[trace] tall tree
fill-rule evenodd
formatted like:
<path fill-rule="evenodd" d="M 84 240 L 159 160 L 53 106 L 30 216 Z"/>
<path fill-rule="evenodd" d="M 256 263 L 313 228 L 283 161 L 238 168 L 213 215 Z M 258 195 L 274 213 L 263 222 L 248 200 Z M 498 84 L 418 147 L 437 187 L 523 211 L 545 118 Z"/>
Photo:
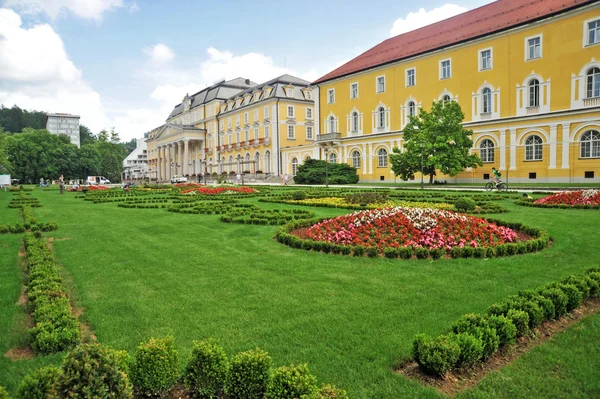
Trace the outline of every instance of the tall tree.
<path fill-rule="evenodd" d="M 11 173 L 12 166 L 7 157 L 6 151 L 6 147 L 8 142 L 9 134 L 7 133 L 0 127 L 0 174 L 6 174 Z"/>
<path fill-rule="evenodd" d="M 96 137 L 95 136 L 87 126 L 81 124 L 79 127 L 80 139 L 80 146 L 82 146 L 88 143 L 92 143 L 96 141 Z"/>
<path fill-rule="evenodd" d="M 404 180 L 408 180 L 416 173 L 421 171 L 421 161 L 423 165 L 423 171 L 425 175 L 429 175 L 429 183 L 433 184 L 437 171 L 447 175 L 454 176 L 468 167 L 483 166 L 482 160 L 476 155 L 469 153 L 473 143 L 471 137 L 473 132 L 462 127 L 464 115 L 458 103 L 453 101 L 447 102 L 441 100 L 433 103 L 431 111 L 428 112 L 421 108 L 417 117 L 410 117 L 410 121 L 404 130 L 403 138 L 405 142 L 403 151 L 396 147 L 390 155 L 391 169 Z"/>
<path fill-rule="evenodd" d="M 32 110 L 32 111 L 23 110 L 15 105 L 11 108 L 7 108 L 3 106 L 0 106 L 0 125 L 5 131 L 10 132 L 17 133 L 21 132 L 24 128 L 41 129 L 45 128 L 46 113 Z"/>

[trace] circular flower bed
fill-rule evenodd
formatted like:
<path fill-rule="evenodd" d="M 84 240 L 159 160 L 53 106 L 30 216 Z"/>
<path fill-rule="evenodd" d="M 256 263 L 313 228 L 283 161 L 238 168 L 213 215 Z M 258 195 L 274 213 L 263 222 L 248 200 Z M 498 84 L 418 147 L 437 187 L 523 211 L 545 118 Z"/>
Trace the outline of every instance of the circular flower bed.
<path fill-rule="evenodd" d="M 492 221 L 447 210 L 420 208 L 395 207 L 390 208 L 362 211 L 310 224 L 300 222 L 294 225 L 289 225 L 278 233 L 277 237 L 279 241 L 298 248 L 321 250 L 325 252 L 350 253 L 359 256 L 365 253 L 370 256 L 378 256 L 410 258 L 414 255 L 419 258 L 439 258 L 445 254 L 455 257 L 488 257 L 530 252 L 540 249 L 548 245 L 549 237 L 544 231 L 515 224 L 505 225 L 498 221 Z"/>
<path fill-rule="evenodd" d="M 600 209 L 600 190 L 592 189 L 587 190 L 571 191 L 566 191 L 557 193 L 537 200 L 532 203 L 533 206 L 552 207 L 560 207 L 591 208 Z"/>

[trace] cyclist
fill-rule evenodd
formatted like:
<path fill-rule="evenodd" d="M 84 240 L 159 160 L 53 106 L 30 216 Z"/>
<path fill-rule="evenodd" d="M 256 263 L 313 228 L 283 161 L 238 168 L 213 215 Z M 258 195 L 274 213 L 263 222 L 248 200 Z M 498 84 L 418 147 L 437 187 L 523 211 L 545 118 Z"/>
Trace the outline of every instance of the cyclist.
<path fill-rule="evenodd" d="M 501 180 L 500 181 L 501 173 L 494 167 L 492 167 L 493 176 L 492 180 L 496 187 L 497 187 Z"/>

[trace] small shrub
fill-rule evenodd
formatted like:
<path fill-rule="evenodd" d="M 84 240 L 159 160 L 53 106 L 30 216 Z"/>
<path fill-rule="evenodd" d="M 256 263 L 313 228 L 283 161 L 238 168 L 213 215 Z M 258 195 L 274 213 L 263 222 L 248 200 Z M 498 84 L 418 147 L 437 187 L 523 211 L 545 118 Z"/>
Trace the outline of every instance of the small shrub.
<path fill-rule="evenodd" d="M 457 199 L 454 204 L 455 207 L 458 212 L 470 212 L 475 210 L 477 206 L 475 201 L 472 198 L 468 197 L 462 197 L 458 199 Z"/>
<path fill-rule="evenodd" d="M 448 371 L 453 368 L 456 364 L 460 355 L 460 348 L 453 336 L 447 335 L 442 335 L 432 338 L 421 336 L 416 338 L 413 347 L 413 352 L 416 356 L 415 359 L 424 372 L 439 376 L 443 376 Z"/>
<path fill-rule="evenodd" d="M 425 259 L 429 257 L 429 251 L 427 248 L 419 247 L 415 249 L 415 254 L 418 260 L 419 259 Z"/>
<path fill-rule="evenodd" d="M 567 310 L 568 298 L 566 294 L 561 290 L 557 288 L 547 288 L 539 291 L 540 295 L 548 299 L 553 302 L 555 312 L 554 313 L 555 318 L 561 317 L 562 315 L 566 314 Z"/>
<path fill-rule="evenodd" d="M 398 252 L 396 248 L 386 248 L 384 251 L 384 256 L 387 258 L 394 259 L 398 257 Z"/>
<path fill-rule="evenodd" d="M 475 363 L 481 359 L 483 355 L 483 344 L 481 340 L 472 335 L 468 333 L 460 333 L 455 336 L 456 343 L 460 346 L 460 354 L 458 358 L 457 365 L 459 367 L 464 367 L 469 366 Z"/>
<path fill-rule="evenodd" d="M 193 343 L 192 357 L 187 366 L 184 379 L 185 385 L 195 397 L 202 398 L 207 398 L 220 397 L 224 390 L 229 365 L 227 356 L 223 348 L 217 344 L 215 340 L 198 341 Z"/>
<path fill-rule="evenodd" d="M 54 366 L 47 366 L 38 369 L 28 375 L 26 375 L 19 385 L 16 396 L 17 399 L 47 399 L 51 391 L 52 387 L 57 380 L 60 374 L 60 369 Z"/>
<path fill-rule="evenodd" d="M 226 392 L 230 399 L 263 399 L 266 393 L 269 383 L 272 360 L 267 353 L 259 349 L 239 353 L 232 359 L 229 372 L 226 383 Z"/>
<path fill-rule="evenodd" d="M 440 248 L 435 248 L 431 250 L 430 251 L 431 257 L 434 259 L 440 259 L 444 254 L 444 250 Z"/>
<path fill-rule="evenodd" d="M 94 397 L 101 398 L 132 398 L 132 386 L 123 370 L 114 351 L 98 344 L 90 344 L 77 347 L 66 356 L 62 364 L 60 373 L 54 385 L 53 390 L 56 396 L 60 398 L 85 399 Z"/>
<path fill-rule="evenodd" d="M 562 283 L 567 284 L 572 284 L 578 289 L 582 296 L 582 300 L 589 298 L 590 294 L 590 287 L 586 279 L 582 276 L 576 276 L 572 275 L 562 281 Z"/>
<path fill-rule="evenodd" d="M 292 199 L 298 201 L 305 200 L 307 197 L 307 195 L 305 191 L 299 190 L 298 191 L 294 191 L 292 194 Z"/>
<path fill-rule="evenodd" d="M 413 248 L 411 247 L 402 247 L 398 249 L 398 250 L 400 258 L 405 259 L 409 259 L 412 257 L 413 253 Z"/>
<path fill-rule="evenodd" d="M 271 380 L 265 398 L 268 399 L 280 399 L 307 398 L 312 398 L 317 392 L 318 388 L 316 384 L 317 380 L 315 376 L 311 375 L 306 364 L 295 366 L 283 366 L 275 370 L 272 375 Z"/>
<path fill-rule="evenodd" d="M 516 343 L 516 338 L 517 330 L 515 326 L 510 319 L 504 316 L 497 316 L 493 315 L 488 317 L 488 322 L 491 327 L 495 329 L 500 341 L 499 342 L 500 346 L 513 344 Z"/>
<path fill-rule="evenodd" d="M 328 384 L 324 384 L 320 389 L 317 394 L 317 399 L 349 399 L 349 398 L 345 390 L 340 389 Z"/>
<path fill-rule="evenodd" d="M 366 250 L 368 258 L 369 257 L 377 257 L 379 253 L 379 251 L 378 247 L 368 247 Z"/>
<path fill-rule="evenodd" d="M 0 386 L 0 399 L 9 399 L 9 395 L 5 388 L 2 386 Z"/>
<path fill-rule="evenodd" d="M 141 343 L 136 350 L 134 363 L 131 368 L 131 380 L 138 390 L 145 395 L 158 395 L 167 391 L 173 387 L 179 376 L 179 359 L 177 351 L 174 348 L 174 341 L 173 337 L 167 337 L 161 339 L 151 338 L 148 343 Z"/>
<path fill-rule="evenodd" d="M 512 323 L 516 328 L 517 337 L 521 337 L 526 335 L 529 331 L 529 317 L 527 313 L 521 310 L 512 309 L 508 311 L 506 316 Z"/>
<path fill-rule="evenodd" d="M 353 256 L 360 257 L 364 256 L 365 252 L 365 248 L 364 246 L 358 245 L 359 246 L 354 246 L 353 251 Z"/>

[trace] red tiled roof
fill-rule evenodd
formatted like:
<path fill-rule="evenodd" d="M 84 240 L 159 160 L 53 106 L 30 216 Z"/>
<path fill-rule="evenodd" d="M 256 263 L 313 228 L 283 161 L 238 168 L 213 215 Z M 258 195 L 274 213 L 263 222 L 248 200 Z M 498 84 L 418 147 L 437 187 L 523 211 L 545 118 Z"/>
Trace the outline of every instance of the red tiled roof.
<path fill-rule="evenodd" d="M 381 65 L 413 56 L 503 30 L 536 20 L 593 2 L 598 0 L 499 0 L 494 2 L 436 23 L 388 39 L 315 81 L 313 84 L 322 83 L 329 80 Z"/>

